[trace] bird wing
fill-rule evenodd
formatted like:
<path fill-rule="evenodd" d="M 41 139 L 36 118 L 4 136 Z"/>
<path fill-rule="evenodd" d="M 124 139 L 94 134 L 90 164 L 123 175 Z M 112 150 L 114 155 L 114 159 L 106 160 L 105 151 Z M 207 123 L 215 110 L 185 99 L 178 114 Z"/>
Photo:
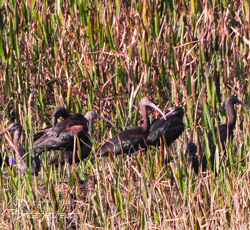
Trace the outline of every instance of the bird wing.
<path fill-rule="evenodd" d="M 174 117 L 169 117 L 165 120 L 161 119 L 162 120 L 157 120 L 156 122 L 152 124 L 149 131 L 149 135 L 147 137 L 147 143 L 150 145 L 156 145 L 158 141 L 159 143 L 159 139 L 163 134 L 169 146 L 175 139 L 176 139 L 179 137 L 184 130 L 184 124 L 182 120 L 178 118 L 173 116 Z"/>
<path fill-rule="evenodd" d="M 87 123 L 87 119 L 82 116 L 84 115 L 80 114 L 74 114 L 56 125 L 53 127 L 49 129 L 45 130 L 44 135 L 43 135 L 38 139 L 34 142 L 34 148 L 45 148 L 46 145 L 48 149 L 57 149 L 62 147 L 73 146 L 72 141 L 73 143 L 74 137 L 74 132 L 80 138 L 84 140 L 86 139 L 88 130 Z"/>
<path fill-rule="evenodd" d="M 72 131 L 76 131 L 76 133 L 79 129 L 80 128 L 83 130 L 88 131 L 87 124 L 87 119 L 82 116 L 84 115 L 80 114 L 75 114 L 71 116 L 62 121 L 50 129 L 46 130 L 45 132 L 50 136 L 56 136 L 58 137 L 62 131 L 67 131 L 68 129 L 68 132 Z M 74 127 L 75 125 L 75 129 Z M 79 127 L 80 126 L 82 127 Z"/>
<path fill-rule="evenodd" d="M 109 140 L 104 144 L 97 150 L 97 155 L 98 157 L 103 156 L 108 156 L 109 152 L 110 152 L 117 155 L 121 154 L 122 152 L 127 153 L 131 153 L 138 150 L 139 149 L 139 145 L 145 145 L 146 134 L 144 133 L 143 132 L 141 127 L 137 127 L 135 128 L 126 130 L 119 133 Z"/>

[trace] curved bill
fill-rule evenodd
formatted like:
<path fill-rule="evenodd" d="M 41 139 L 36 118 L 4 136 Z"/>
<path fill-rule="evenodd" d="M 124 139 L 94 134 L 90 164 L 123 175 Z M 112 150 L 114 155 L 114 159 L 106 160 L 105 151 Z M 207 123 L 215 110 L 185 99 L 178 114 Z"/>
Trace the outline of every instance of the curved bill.
<path fill-rule="evenodd" d="M 247 110 L 250 110 L 250 106 L 247 105 L 238 99 L 238 103 L 245 107 Z"/>
<path fill-rule="evenodd" d="M 180 106 L 174 106 L 165 116 L 165 118 L 169 117 L 173 115 L 181 118 L 184 116 L 184 111 L 182 107 Z M 161 119 L 163 119 L 162 117 Z"/>
<path fill-rule="evenodd" d="M 108 119 L 97 114 L 97 116 L 96 114 L 97 118 L 104 120 L 109 123 L 114 127 L 116 126 L 109 120 Z"/>
<path fill-rule="evenodd" d="M 148 106 L 152 107 L 153 108 L 158 111 L 158 112 L 162 114 L 163 118 L 166 119 L 164 114 L 153 102 L 149 101 L 148 102 Z"/>
<path fill-rule="evenodd" d="M 167 114 L 165 114 L 163 118 L 160 119 L 166 118 L 173 115 L 175 111 L 175 108 L 172 108 Z"/>

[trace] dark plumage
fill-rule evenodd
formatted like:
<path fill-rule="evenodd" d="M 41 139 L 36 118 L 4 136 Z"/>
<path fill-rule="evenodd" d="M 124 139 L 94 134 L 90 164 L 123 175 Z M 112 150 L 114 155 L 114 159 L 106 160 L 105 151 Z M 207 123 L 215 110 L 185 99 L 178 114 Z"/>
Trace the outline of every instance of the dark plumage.
<path fill-rule="evenodd" d="M 0 133 L 0 137 L 4 132 L 9 131 L 14 131 L 13 144 L 12 148 L 13 147 L 17 155 L 17 160 L 15 160 L 18 165 L 18 167 L 21 171 L 22 172 L 28 171 L 28 168 L 26 163 L 24 159 L 26 151 L 26 150 L 25 146 L 21 146 L 20 144 L 20 140 L 23 130 L 23 129 L 20 123 L 14 122 L 16 123 L 12 123 L 10 126 Z M 38 156 L 35 156 L 32 162 L 31 171 L 33 173 L 38 174 L 38 173 L 40 170 L 40 160 Z M 9 164 L 14 162 L 12 159 L 7 157 L 8 159 L 8 166 Z"/>
<path fill-rule="evenodd" d="M 71 114 L 63 107 L 56 107 L 53 112 L 52 115 L 52 126 L 54 127 L 57 123 L 59 118 L 61 117 L 65 119 L 71 116 Z"/>
<path fill-rule="evenodd" d="M 58 120 L 61 116 L 64 119 L 69 118 L 67 117 L 73 116 L 63 107 L 57 107 L 53 110 L 52 117 L 52 127 L 54 127 L 58 122 Z M 38 139 L 43 136 L 46 131 L 46 130 L 51 129 L 51 127 L 47 127 L 44 131 L 39 132 L 34 135 L 34 141 L 36 141 Z"/>
<path fill-rule="evenodd" d="M 236 104 L 240 104 L 244 106 L 248 109 L 250 108 L 249 106 L 245 104 L 241 101 L 235 96 L 231 95 L 226 98 L 225 105 L 229 115 L 229 118 L 227 124 L 224 124 L 214 128 L 214 132 L 216 139 L 217 144 L 220 141 L 221 142 L 223 151 L 225 150 L 225 144 L 228 140 L 233 139 L 233 131 L 235 127 L 236 121 L 236 112 L 234 108 L 235 103 Z M 213 170 L 214 161 L 216 146 L 214 142 L 213 137 L 212 130 L 210 130 L 207 134 L 208 142 L 211 155 L 210 156 L 211 164 Z M 205 154 L 206 142 L 204 139 L 203 143 L 202 158 L 202 163 L 203 171 L 205 171 L 207 166 L 207 160 Z"/>
<path fill-rule="evenodd" d="M 77 114 L 71 115 L 64 120 L 56 124 L 55 126 L 45 130 L 42 136 L 36 140 L 33 144 L 34 149 L 41 149 L 37 155 L 41 154 L 45 150 L 45 146 L 48 151 L 53 150 L 58 150 L 65 151 L 67 154 L 68 173 L 69 180 L 70 178 L 69 166 L 72 161 L 72 155 L 71 153 L 74 149 L 74 144 L 75 134 L 79 139 L 81 148 L 83 148 L 86 143 L 90 142 L 88 132 L 88 121 L 82 114 L 78 113 Z M 77 145 L 76 148 L 77 151 Z"/>
<path fill-rule="evenodd" d="M 199 168 L 199 159 L 197 153 L 197 147 L 193 142 L 189 142 L 184 145 L 184 153 L 186 158 L 187 164 L 188 165 L 192 165 L 192 167 L 194 170 L 196 174 L 198 174 Z"/>
<path fill-rule="evenodd" d="M 182 133 L 184 130 L 184 124 L 182 120 L 182 119 L 184 115 L 184 111 L 182 107 L 178 106 L 174 107 L 173 107 L 171 111 L 167 114 L 166 113 L 165 119 L 158 119 L 154 121 L 150 127 L 149 133 L 146 140 L 147 145 L 150 146 L 150 145 L 155 146 L 160 145 L 160 138 L 164 135 L 167 145 L 170 146 L 172 142 L 176 140 Z"/>
<path fill-rule="evenodd" d="M 109 140 L 104 144 L 97 150 L 97 156 L 100 157 L 108 156 L 110 152 L 114 154 L 118 155 L 122 153 L 131 153 L 138 150 L 140 145 L 143 145 L 145 142 L 149 132 L 149 126 L 150 128 L 149 119 L 147 113 L 147 106 L 150 106 L 158 111 L 164 116 L 163 112 L 154 104 L 146 97 L 145 97 L 140 101 L 139 106 L 140 104 L 140 110 L 143 117 L 143 122 L 142 126 L 140 126 L 130 129 L 123 131 L 119 133 Z"/>
<path fill-rule="evenodd" d="M 55 126 L 45 130 L 42 136 L 35 141 L 33 145 L 34 149 L 38 148 L 44 150 L 46 146 L 48 150 L 59 150 L 63 149 L 68 150 L 73 150 L 74 136 L 75 133 L 81 141 L 87 141 L 88 139 L 88 122 L 86 118 L 81 114 L 77 113 L 77 114 L 72 115 L 67 118 L 59 123 L 55 125 Z M 41 153 L 40 151 L 39 154 Z"/>
<path fill-rule="evenodd" d="M 93 138 L 93 132 L 94 134 L 93 125 L 93 121 L 98 118 L 101 119 L 102 119 L 108 122 L 113 126 L 114 126 L 112 122 L 111 122 L 107 119 L 106 118 L 99 115 L 95 112 L 94 111 L 90 111 L 86 113 L 85 117 L 88 121 L 88 133 L 91 138 Z M 82 160 L 88 157 L 92 149 L 92 144 L 90 140 L 91 139 L 88 139 L 85 144 L 81 145 L 81 160 Z M 59 155 L 58 155 L 52 159 L 49 164 L 51 164 L 49 165 L 55 164 L 57 167 L 59 163 Z M 71 165 L 73 160 L 73 153 L 72 151 L 68 151 L 67 153 L 69 161 L 70 166 Z M 75 163 L 79 163 L 80 161 L 80 160 L 77 154 L 75 156 Z M 64 109 L 62 109 L 58 110 L 57 114 L 56 113 L 58 119 L 60 117 L 58 114 L 59 113 L 64 110 L 67 110 L 61 107 L 59 107 Z M 64 159 L 61 159 L 61 165 L 64 165 L 65 162 Z M 62 152 L 62 156 L 66 153 Z M 65 112 L 64 114 L 66 114 Z"/>

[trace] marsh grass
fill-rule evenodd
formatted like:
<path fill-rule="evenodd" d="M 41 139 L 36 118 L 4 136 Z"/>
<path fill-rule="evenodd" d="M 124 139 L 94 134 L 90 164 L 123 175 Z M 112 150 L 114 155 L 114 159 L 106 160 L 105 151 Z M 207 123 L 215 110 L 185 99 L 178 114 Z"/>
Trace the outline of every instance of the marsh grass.
<path fill-rule="evenodd" d="M 237 109 L 237 121 L 234 141 L 227 145 L 226 155 L 228 159 L 221 159 L 216 166 L 219 175 L 217 176 L 210 170 L 204 175 L 200 172 L 198 176 L 187 166 L 183 151 L 183 145 L 188 139 L 194 141 L 198 146 L 198 153 L 201 153 L 202 143 L 207 131 L 218 125 L 226 122 L 227 115 L 223 103 L 228 94 L 237 94 L 239 98 L 248 103 L 250 90 L 249 85 L 249 1 L 222 1 L 216 0 L 192 1 L 99 1 L 58 0 L 52 1 L 6 1 L 0 0 L 0 86 L 2 91 L 0 103 L 1 113 L 1 130 L 14 121 L 19 121 L 24 127 L 23 143 L 28 147 L 33 145 L 33 134 L 51 124 L 50 117 L 55 106 L 64 106 L 73 113 L 93 110 L 109 119 L 116 124 L 116 128 L 111 128 L 103 122 L 96 122 L 95 127 L 96 132 L 93 150 L 121 130 L 142 124 L 137 102 L 144 96 L 149 96 L 166 112 L 171 106 L 180 105 L 185 108 L 185 131 L 179 139 L 168 148 L 162 141 L 161 147 L 146 151 L 141 151 L 131 156 L 110 156 L 104 159 L 87 159 L 75 166 L 81 180 L 79 184 L 73 174 L 71 183 L 67 181 L 66 169 L 62 167 L 56 168 L 47 166 L 49 161 L 57 152 L 45 152 L 42 157 L 42 169 L 37 177 L 28 172 L 24 176 L 12 169 L 3 167 L 0 173 L 1 228 L 22 229 L 104 228 L 133 229 L 249 229 L 249 144 L 249 115 L 245 109 Z M 6 141 L 2 138 L 2 154 L 13 155 Z M 150 120 L 159 116 L 155 111 L 150 111 Z M 73 211 L 69 210 L 70 200 L 74 200 Z M 32 151 L 26 156 L 30 163 Z M 168 163 L 164 165 L 164 157 Z"/>

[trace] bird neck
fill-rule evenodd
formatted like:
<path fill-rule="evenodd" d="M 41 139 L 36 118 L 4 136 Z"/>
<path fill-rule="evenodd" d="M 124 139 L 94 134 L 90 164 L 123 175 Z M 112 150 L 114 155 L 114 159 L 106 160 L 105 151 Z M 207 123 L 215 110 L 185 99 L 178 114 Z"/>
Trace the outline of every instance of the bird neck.
<path fill-rule="evenodd" d="M 234 105 L 230 104 L 227 109 L 229 114 L 229 118 L 228 123 L 229 128 L 234 128 L 236 123 L 236 112 L 234 108 Z"/>
<path fill-rule="evenodd" d="M 93 119 L 89 119 L 88 124 L 88 133 L 91 139 L 93 136 Z"/>
<path fill-rule="evenodd" d="M 13 143 L 16 148 L 18 149 L 20 145 L 21 131 L 22 130 L 17 129 L 19 130 L 15 130 L 14 133 Z"/>
<path fill-rule="evenodd" d="M 141 111 L 141 115 L 142 113 L 143 119 L 142 130 L 143 132 L 148 134 L 150 126 L 149 123 L 149 118 L 147 114 L 147 111 L 146 106 L 142 106 Z"/>

